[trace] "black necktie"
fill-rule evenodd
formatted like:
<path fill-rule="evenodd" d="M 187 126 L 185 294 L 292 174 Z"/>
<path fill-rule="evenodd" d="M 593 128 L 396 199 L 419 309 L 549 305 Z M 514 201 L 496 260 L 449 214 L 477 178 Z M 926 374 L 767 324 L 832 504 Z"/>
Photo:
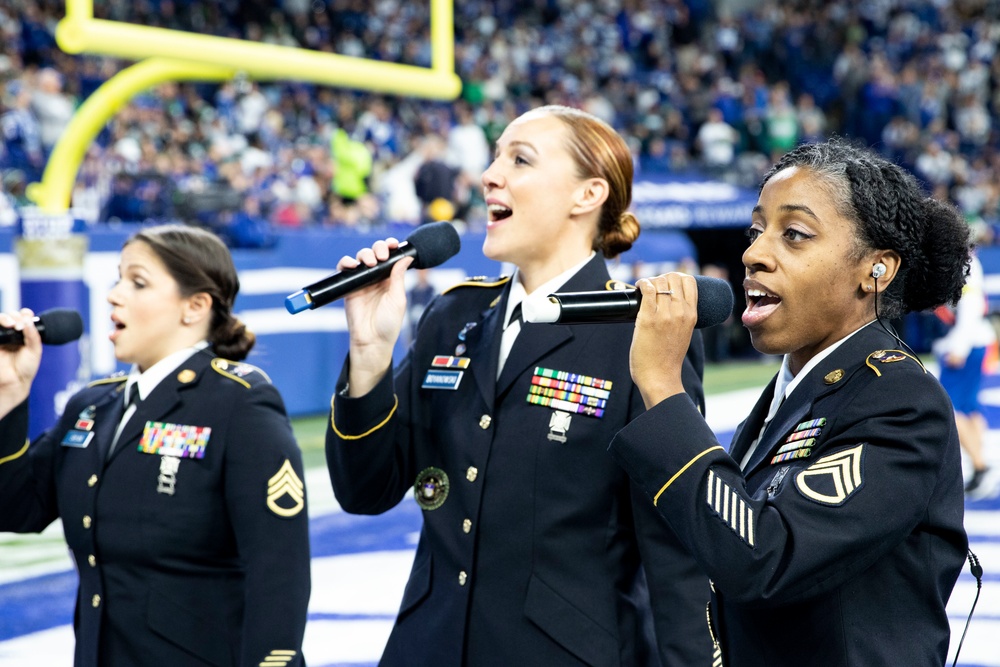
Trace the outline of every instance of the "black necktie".
<path fill-rule="evenodd" d="M 508 322 L 508 327 L 516 321 L 519 325 L 523 325 L 522 308 L 522 304 L 518 302 L 515 306 L 511 314 L 511 316 Z"/>
<path fill-rule="evenodd" d="M 123 414 L 123 418 L 128 411 L 130 406 L 134 405 L 137 410 L 142 401 L 137 384 L 133 385 L 125 403 Z M 115 450 L 120 436 L 127 422 L 121 422 L 107 454 L 109 460 Z M 128 420 L 131 421 L 131 416 Z M 134 416 L 134 411 L 132 416 Z"/>

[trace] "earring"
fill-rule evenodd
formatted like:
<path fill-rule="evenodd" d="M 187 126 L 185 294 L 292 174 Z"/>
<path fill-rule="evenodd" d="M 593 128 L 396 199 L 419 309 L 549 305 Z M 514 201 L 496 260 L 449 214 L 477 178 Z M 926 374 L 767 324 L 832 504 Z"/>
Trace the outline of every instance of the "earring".
<path fill-rule="evenodd" d="M 186 317 L 184 317 L 182 321 L 182 322 L 184 325 L 188 325 L 191 323 L 190 318 Z"/>
<path fill-rule="evenodd" d="M 866 285 L 865 288 L 866 291 L 871 292 L 873 288 L 872 285 Z"/>

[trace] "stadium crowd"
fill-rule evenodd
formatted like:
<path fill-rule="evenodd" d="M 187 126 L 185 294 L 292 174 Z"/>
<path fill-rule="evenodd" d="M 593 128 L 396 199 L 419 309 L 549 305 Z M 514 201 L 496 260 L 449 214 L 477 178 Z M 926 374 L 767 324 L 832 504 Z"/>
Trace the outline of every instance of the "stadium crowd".
<path fill-rule="evenodd" d="M 92 221 L 197 219 L 225 234 L 233 245 L 265 245 L 274 226 L 366 226 L 455 216 L 474 226 L 484 222 L 479 180 L 500 130 L 525 109 L 544 103 L 579 106 L 608 121 L 629 139 L 639 174 L 698 170 L 739 185 L 755 185 L 774 157 L 803 142 L 838 134 L 856 137 L 919 175 L 936 196 L 956 201 L 970 220 L 995 223 L 1000 213 L 1000 4 L 986 0 L 815 0 L 713 3 L 708 0 L 470 0 L 455 3 L 456 69 L 464 84 L 460 101 L 447 103 L 394 97 L 294 82 L 257 82 L 241 78 L 221 84 L 168 84 L 138 95 L 112 119 L 85 156 L 74 195 L 74 206 Z M 430 65 L 428 2 L 349 0 L 227 0 L 111 0 L 95 6 L 96 17 L 424 66 Z M 81 100 L 130 63 L 104 57 L 67 55 L 57 48 L 53 32 L 65 9 L 64 0 L 9 0 L 0 5 L 0 61 L 3 188 L 0 222 L 12 221 L 12 205 L 25 203 L 24 185 L 39 179 L 47 157 Z"/>

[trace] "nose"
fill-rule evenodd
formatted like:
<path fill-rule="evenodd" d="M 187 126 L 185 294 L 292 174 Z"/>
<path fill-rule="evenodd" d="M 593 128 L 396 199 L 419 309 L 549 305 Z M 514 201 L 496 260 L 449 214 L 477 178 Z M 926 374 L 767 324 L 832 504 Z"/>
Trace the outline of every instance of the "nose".
<path fill-rule="evenodd" d="M 768 251 L 766 235 L 762 233 L 754 240 L 744 252 L 742 256 L 742 261 L 748 272 L 757 271 L 769 271 L 773 266 L 773 255 Z"/>
<path fill-rule="evenodd" d="M 111 305 L 116 306 L 121 305 L 121 300 L 119 294 L 119 288 L 121 284 L 121 279 L 117 280 L 109 291 L 107 296 L 107 300 Z"/>
<path fill-rule="evenodd" d="M 497 165 L 497 160 L 493 160 L 481 176 L 481 182 L 484 190 L 488 191 L 493 188 L 501 186 L 502 178 L 499 172 L 499 168 Z"/>

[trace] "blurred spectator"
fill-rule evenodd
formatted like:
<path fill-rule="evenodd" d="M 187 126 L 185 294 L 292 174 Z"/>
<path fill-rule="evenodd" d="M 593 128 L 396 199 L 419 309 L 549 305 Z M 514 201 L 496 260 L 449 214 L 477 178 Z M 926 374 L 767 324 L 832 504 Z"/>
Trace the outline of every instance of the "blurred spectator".
<path fill-rule="evenodd" d="M 711 108 L 709 112 L 708 120 L 700 126 L 696 139 L 696 144 L 701 148 L 702 161 L 706 168 L 712 171 L 720 171 L 730 166 L 733 162 L 737 145 L 739 141 L 739 134 L 732 126 L 725 122 L 722 111 L 717 108 Z"/>
<path fill-rule="evenodd" d="M 44 162 L 39 122 L 30 109 L 31 91 L 23 80 L 15 79 L 7 83 L 4 91 L 3 104 L 6 110 L 0 116 L 0 130 L 4 143 L 4 149 L 0 153 L 0 169 L 15 169 L 21 171 L 28 183 L 40 180 Z"/>
<path fill-rule="evenodd" d="M 36 81 L 36 87 L 31 96 L 31 108 L 37 119 L 39 124 L 41 143 L 46 157 L 51 153 L 52 149 L 63 133 L 74 113 L 74 101 L 62 92 L 63 86 L 63 76 L 53 68 L 48 67 L 39 71 Z"/>
<path fill-rule="evenodd" d="M 421 146 L 424 159 L 414 176 L 415 192 L 422 205 L 422 222 L 429 222 L 439 220 L 452 220 L 455 216 L 457 208 L 455 204 L 456 186 L 460 173 L 458 169 L 447 164 L 445 160 L 445 144 L 441 137 L 432 134 L 426 137 Z"/>

